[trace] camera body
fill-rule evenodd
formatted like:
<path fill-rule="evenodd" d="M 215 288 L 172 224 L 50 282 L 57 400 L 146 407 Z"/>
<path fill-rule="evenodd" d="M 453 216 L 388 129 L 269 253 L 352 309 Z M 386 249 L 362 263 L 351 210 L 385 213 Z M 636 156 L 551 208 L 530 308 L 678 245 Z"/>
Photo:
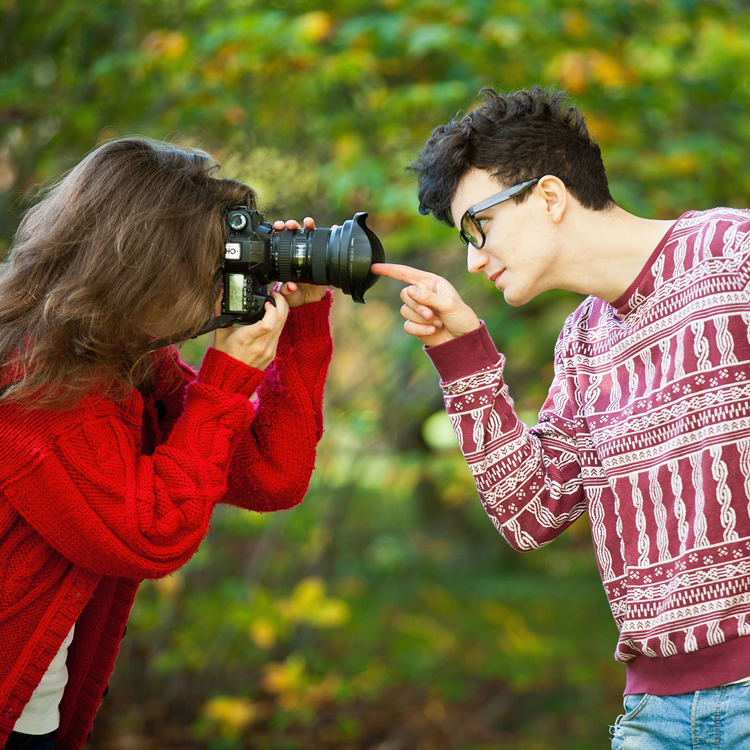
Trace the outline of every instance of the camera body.
<path fill-rule="evenodd" d="M 385 261 L 383 248 L 378 238 L 366 225 L 367 212 L 360 212 L 341 226 L 308 230 L 275 230 L 258 211 L 242 206 L 229 208 L 226 217 L 227 240 L 225 244 L 223 263 L 220 270 L 224 291 L 220 314 L 198 333 L 179 334 L 151 341 L 143 351 L 150 351 L 227 326 L 252 324 L 263 318 L 266 302 L 276 303 L 267 290 L 269 283 L 292 281 L 339 288 L 357 302 L 364 303 L 364 293 L 380 278 L 370 271 L 371 264 Z"/>
<path fill-rule="evenodd" d="M 230 209 L 227 220 L 230 237 L 225 246 L 223 270 L 224 294 L 222 300 L 222 315 L 237 316 L 236 322 L 254 322 L 262 317 L 266 300 L 274 303 L 273 297 L 267 294 L 267 286 L 272 279 L 272 269 L 270 248 L 271 244 L 270 239 L 274 231 L 270 224 L 264 222 L 264 218 L 261 213 L 241 207 Z"/>
<path fill-rule="evenodd" d="M 237 206 L 229 209 L 226 220 L 228 233 L 222 270 L 224 286 L 222 305 L 221 326 L 236 323 L 250 324 L 262 318 L 266 301 L 275 302 L 267 292 L 268 285 L 275 281 L 292 281 L 340 288 L 357 302 L 365 303 L 364 293 L 380 278 L 370 272 L 371 263 L 384 261 L 384 251 L 378 238 L 366 225 L 367 212 L 360 212 L 339 227 L 308 230 L 275 230 L 258 211 Z"/>

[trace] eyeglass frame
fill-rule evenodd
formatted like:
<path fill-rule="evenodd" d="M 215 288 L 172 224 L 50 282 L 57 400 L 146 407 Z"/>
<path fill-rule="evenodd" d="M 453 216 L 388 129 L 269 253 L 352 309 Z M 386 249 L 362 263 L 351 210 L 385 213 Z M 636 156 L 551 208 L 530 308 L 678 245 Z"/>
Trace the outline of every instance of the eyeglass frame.
<path fill-rule="evenodd" d="M 483 248 L 486 241 L 486 237 L 482 228 L 475 220 L 476 214 L 524 193 L 539 181 L 542 178 L 534 178 L 529 180 L 508 188 L 467 209 L 462 216 L 458 231 L 461 239 L 466 247 L 470 244 L 477 249 Z M 481 244 L 477 244 L 473 241 L 469 239 L 469 235 L 464 228 L 464 224 L 470 220 L 481 236 Z"/>

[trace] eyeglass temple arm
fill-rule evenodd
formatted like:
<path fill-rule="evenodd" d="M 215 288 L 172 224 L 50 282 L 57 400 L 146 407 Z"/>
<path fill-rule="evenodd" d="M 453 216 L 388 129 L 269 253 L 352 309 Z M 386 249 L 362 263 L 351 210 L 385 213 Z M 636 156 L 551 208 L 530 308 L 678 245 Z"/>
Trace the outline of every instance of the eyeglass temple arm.
<path fill-rule="evenodd" d="M 534 178 L 502 191 L 495 195 L 470 208 L 467 212 L 473 219 L 476 214 L 500 202 L 504 199 L 513 197 L 523 192 L 534 183 L 538 182 L 539 178 Z"/>

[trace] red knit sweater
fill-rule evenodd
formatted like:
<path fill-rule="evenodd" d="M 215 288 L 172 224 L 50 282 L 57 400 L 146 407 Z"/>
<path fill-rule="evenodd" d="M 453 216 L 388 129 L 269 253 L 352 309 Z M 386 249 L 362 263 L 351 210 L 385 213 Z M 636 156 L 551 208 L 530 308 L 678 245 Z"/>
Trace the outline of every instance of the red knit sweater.
<path fill-rule="evenodd" d="M 84 745 L 111 673 L 125 625 L 140 579 L 165 576 L 187 563 L 206 533 L 213 508 L 219 501 L 262 512 L 289 508 L 303 500 L 314 467 L 315 447 L 322 434 L 322 395 L 332 348 L 329 326 L 330 293 L 323 301 L 291 310 L 273 363 L 264 373 L 210 348 L 197 375 L 183 364 L 178 371 L 161 356 L 155 395 L 144 399 L 136 390 L 124 401 L 114 402 L 92 394 L 69 411 L 25 410 L 0 401 L 0 747 L 74 622 L 75 636 L 68 657 L 69 681 L 63 697 L 57 740 L 58 750 L 74 750 Z"/>

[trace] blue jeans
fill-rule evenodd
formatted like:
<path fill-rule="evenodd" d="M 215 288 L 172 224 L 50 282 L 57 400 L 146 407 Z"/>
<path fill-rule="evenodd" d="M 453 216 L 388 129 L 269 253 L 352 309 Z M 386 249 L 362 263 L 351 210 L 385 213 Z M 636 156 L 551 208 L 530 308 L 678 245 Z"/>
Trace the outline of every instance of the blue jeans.
<path fill-rule="evenodd" d="M 672 696 L 656 696 L 648 694 L 626 695 L 624 701 L 625 714 L 619 716 L 612 728 L 612 750 L 744 750 L 750 747 L 750 681 Z"/>

